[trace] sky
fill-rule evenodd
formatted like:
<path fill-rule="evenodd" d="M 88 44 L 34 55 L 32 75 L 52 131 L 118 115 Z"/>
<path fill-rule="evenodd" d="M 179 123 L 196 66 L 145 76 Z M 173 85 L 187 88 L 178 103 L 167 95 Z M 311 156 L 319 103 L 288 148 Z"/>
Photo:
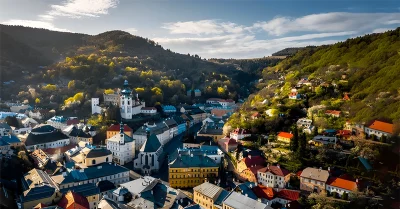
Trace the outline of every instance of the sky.
<path fill-rule="evenodd" d="M 288 47 L 297 47 L 330 44 L 366 34 L 382 32 L 400 27 L 400 0 L 142 0 L 0 0 L 0 24 L 19 25 L 42 28 L 53 30 L 88 34 L 93 35 L 112 30 L 121 30 L 156 41 L 166 49 L 185 54 L 197 54 L 203 58 L 255 58 L 269 56 L 275 52 Z"/>

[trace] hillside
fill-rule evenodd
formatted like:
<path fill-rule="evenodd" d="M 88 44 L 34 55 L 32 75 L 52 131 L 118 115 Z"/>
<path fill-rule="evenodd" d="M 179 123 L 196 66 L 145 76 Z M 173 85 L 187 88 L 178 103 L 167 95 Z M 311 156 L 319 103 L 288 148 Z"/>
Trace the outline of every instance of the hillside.
<path fill-rule="evenodd" d="M 300 47 L 286 48 L 272 54 L 272 56 L 292 56 L 298 52 L 299 51 L 305 48 L 315 48 L 315 46 L 309 46 L 307 47 Z"/>
<path fill-rule="evenodd" d="M 249 97 L 248 101 L 241 109 L 241 115 L 249 117 L 251 110 L 263 112 L 271 108 L 276 116 L 280 112 L 286 116 L 277 121 L 270 117 L 259 124 L 246 124 L 251 127 L 265 127 L 270 130 L 278 129 L 286 124 L 290 124 L 290 120 L 307 115 L 302 108 L 310 108 L 308 113 L 319 105 L 323 105 L 327 109 L 340 110 L 345 118 L 357 122 L 369 122 L 375 119 L 391 122 L 396 122 L 400 117 L 400 28 L 383 33 L 367 35 L 351 39 L 328 46 L 321 46 L 314 48 L 305 48 L 299 51 L 293 56 L 282 61 L 274 67 L 265 68 L 263 72 L 264 82 L 258 84 L 259 91 Z M 300 100 L 289 100 L 288 95 L 293 87 L 304 97 Z M 230 124 L 234 127 L 239 123 L 245 124 L 237 115 L 231 118 Z M 339 128 L 344 124 L 344 119 L 335 122 L 329 121 L 330 125 Z M 303 79 L 311 83 L 312 87 L 299 83 Z M 350 100 L 343 100 L 345 93 L 349 95 Z M 321 122 L 320 126 L 329 126 Z"/>
<path fill-rule="evenodd" d="M 109 92 L 121 87 L 124 80 L 128 80 L 132 87 L 149 106 L 158 103 L 169 103 L 173 104 L 199 102 L 203 102 L 205 98 L 216 97 L 236 99 L 246 97 L 253 91 L 254 81 L 260 78 L 262 69 L 268 66 L 273 66 L 282 58 L 274 58 L 255 60 L 248 63 L 227 62 L 223 63 L 206 60 L 197 55 L 186 55 L 173 52 L 146 38 L 135 36 L 123 31 L 110 31 L 95 35 L 91 35 L 51 31 L 43 29 L 0 25 L 2 34 L 1 49 L 1 96 L 3 100 L 12 99 L 64 111 L 68 111 L 68 106 L 81 107 L 87 111 L 90 109 L 90 97 L 101 97 L 105 90 Z M 202 97 L 194 98 L 186 95 L 186 91 L 195 88 L 202 90 Z M 13 79 L 16 82 L 6 85 L 2 83 Z M 77 102 L 74 98 L 81 98 Z"/>

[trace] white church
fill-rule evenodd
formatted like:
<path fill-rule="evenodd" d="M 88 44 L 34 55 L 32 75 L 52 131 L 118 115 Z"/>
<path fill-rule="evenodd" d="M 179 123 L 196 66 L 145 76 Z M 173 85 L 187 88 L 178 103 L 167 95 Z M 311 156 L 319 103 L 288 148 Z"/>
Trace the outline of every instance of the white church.
<path fill-rule="evenodd" d="M 155 172 L 158 172 L 160 168 L 162 159 L 160 159 L 160 155 L 162 154 L 163 150 L 163 146 L 155 134 L 150 134 L 150 129 L 146 128 L 147 139 L 140 149 L 138 154 L 138 158 L 134 160 L 134 167 L 136 170 L 140 170 L 142 174 L 147 175 L 149 175 Z"/>
<path fill-rule="evenodd" d="M 120 100 L 121 116 L 124 119 L 132 119 L 132 116 L 135 115 L 140 114 L 141 112 L 142 107 L 145 107 L 145 103 L 144 101 L 140 101 L 138 97 L 138 94 L 136 94 L 136 98 L 132 98 L 132 91 L 129 87 L 128 81 L 126 79 L 124 82 L 124 87 L 122 91 L 121 90 Z"/>

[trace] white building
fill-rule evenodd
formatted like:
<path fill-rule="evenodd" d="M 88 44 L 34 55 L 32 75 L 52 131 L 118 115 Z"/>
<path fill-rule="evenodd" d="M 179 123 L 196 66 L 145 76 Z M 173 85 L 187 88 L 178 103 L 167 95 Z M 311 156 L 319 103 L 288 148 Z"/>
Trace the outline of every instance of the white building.
<path fill-rule="evenodd" d="M 53 116 L 53 117 L 46 121 L 48 125 L 50 125 L 57 129 L 61 129 L 61 130 L 67 127 L 67 118 L 66 118 L 62 116 Z"/>
<path fill-rule="evenodd" d="M 161 155 L 163 151 L 163 147 L 159 140 L 155 134 L 150 134 L 150 130 L 148 127 L 146 130 L 147 135 L 147 139 L 140 149 L 138 156 L 138 158 L 134 160 L 134 168 L 141 171 L 144 175 L 149 175 L 154 172 L 158 172 L 159 169 L 162 162 L 161 163 L 160 155 Z"/>
<path fill-rule="evenodd" d="M 107 148 L 107 149 L 111 151 L 113 155 L 113 160 L 121 165 L 123 165 L 133 160 L 135 155 L 135 144 L 134 139 L 124 133 L 124 126 L 121 122 L 120 129 L 120 133 L 106 140 Z"/>
<path fill-rule="evenodd" d="M 95 113 L 100 114 L 101 112 L 101 107 L 99 105 L 99 98 L 92 98 L 91 100 L 91 104 L 92 114 L 97 114 Z"/>
<path fill-rule="evenodd" d="M 248 132 L 248 131 L 244 129 L 236 128 L 235 130 L 230 133 L 230 138 L 237 140 L 235 141 L 240 140 L 246 137 L 250 137 L 251 135 L 252 134 Z"/>
<path fill-rule="evenodd" d="M 279 165 L 275 166 L 269 166 L 268 164 L 268 166 L 257 171 L 257 177 L 258 183 L 264 186 L 275 188 L 285 188 L 290 179 L 290 172 L 287 170 L 280 167 Z"/>
<path fill-rule="evenodd" d="M 141 113 L 144 114 L 152 115 L 157 113 L 157 109 L 154 107 L 142 107 L 141 109 Z"/>
<path fill-rule="evenodd" d="M 21 121 L 22 125 L 25 127 L 33 127 L 39 124 L 38 123 L 36 120 L 35 120 L 31 118 L 26 118 L 22 120 Z"/>
<path fill-rule="evenodd" d="M 225 108 L 227 107 L 231 107 L 235 105 L 235 101 L 231 99 L 226 99 L 228 100 L 217 98 L 210 98 L 206 100 L 206 103 L 209 104 L 220 104 L 221 106 Z"/>
<path fill-rule="evenodd" d="M 141 112 L 142 107 L 145 107 L 145 103 L 142 101 L 140 101 L 137 93 L 135 99 L 132 98 L 132 92 L 129 87 L 128 81 L 126 79 L 124 83 L 124 88 L 121 92 L 120 103 L 121 113 L 121 117 L 124 119 L 132 119 L 132 116 L 135 115 L 140 114 Z"/>
<path fill-rule="evenodd" d="M 393 124 L 375 120 L 370 126 L 366 127 L 365 128 L 365 132 L 368 136 L 375 135 L 379 138 L 380 138 L 383 136 L 389 137 L 389 136 L 393 135 Z"/>
<path fill-rule="evenodd" d="M 26 149 L 29 150 L 42 149 L 63 147 L 70 144 L 70 140 L 69 137 L 64 134 L 60 131 L 56 130 L 51 132 L 34 132 L 34 128 L 29 134 L 25 142 Z"/>
<path fill-rule="evenodd" d="M 349 194 L 352 193 L 357 190 L 357 179 L 356 182 L 340 178 L 330 178 L 326 184 L 326 191 L 332 193 L 332 192 L 336 192 L 339 196 L 340 197 L 345 193 Z"/>
<path fill-rule="evenodd" d="M 297 123 L 296 123 L 299 128 L 309 128 L 312 124 L 312 120 L 306 118 L 302 118 L 298 120 Z"/>

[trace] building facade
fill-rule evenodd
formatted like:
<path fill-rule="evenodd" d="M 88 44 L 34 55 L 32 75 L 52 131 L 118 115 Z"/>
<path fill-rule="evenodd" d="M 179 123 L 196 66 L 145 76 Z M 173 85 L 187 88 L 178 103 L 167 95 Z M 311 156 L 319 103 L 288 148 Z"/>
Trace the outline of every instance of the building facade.
<path fill-rule="evenodd" d="M 120 133 L 117 135 L 115 135 L 110 138 L 106 139 L 107 149 L 111 151 L 113 157 L 113 161 L 118 163 L 118 164 L 122 165 L 133 160 L 135 155 L 135 143 L 134 139 L 124 133 L 124 126 L 121 122 L 120 127 Z"/>
<path fill-rule="evenodd" d="M 139 100 L 138 95 L 137 93 L 135 98 L 132 97 L 132 92 L 130 88 L 127 80 L 125 80 L 123 89 L 121 92 L 120 100 L 121 116 L 124 119 L 132 119 L 132 115 L 136 115 L 141 113 L 141 108 L 146 106 L 144 102 Z"/>
<path fill-rule="evenodd" d="M 100 114 L 101 112 L 101 107 L 98 105 L 100 105 L 99 98 L 92 98 L 91 101 L 91 106 L 92 114 Z"/>
<path fill-rule="evenodd" d="M 218 178 L 219 169 L 219 165 L 213 160 L 210 157 L 202 155 L 195 155 L 192 154 L 188 155 L 179 155 L 169 163 L 169 182 L 172 188 L 188 188 L 195 187 L 207 181 L 216 182 Z"/>
<path fill-rule="evenodd" d="M 326 183 L 329 177 L 329 172 L 326 170 L 319 169 L 308 167 L 302 171 L 300 178 L 300 190 L 310 192 L 314 192 L 319 193 L 326 190 Z"/>
<path fill-rule="evenodd" d="M 277 188 L 285 188 L 290 179 L 290 172 L 287 170 L 280 167 L 280 165 L 276 165 L 278 166 L 268 166 L 259 170 L 258 171 L 257 176 L 259 185 L 260 184 L 268 187 Z"/>
<path fill-rule="evenodd" d="M 163 147 L 162 145 L 155 134 L 150 134 L 150 130 L 148 127 L 146 131 L 147 135 L 147 139 L 140 149 L 138 154 L 138 158 L 134 160 L 134 168 L 141 171 L 142 174 L 149 175 L 158 171 L 162 163 L 162 159 L 160 157 L 163 151 Z"/>

